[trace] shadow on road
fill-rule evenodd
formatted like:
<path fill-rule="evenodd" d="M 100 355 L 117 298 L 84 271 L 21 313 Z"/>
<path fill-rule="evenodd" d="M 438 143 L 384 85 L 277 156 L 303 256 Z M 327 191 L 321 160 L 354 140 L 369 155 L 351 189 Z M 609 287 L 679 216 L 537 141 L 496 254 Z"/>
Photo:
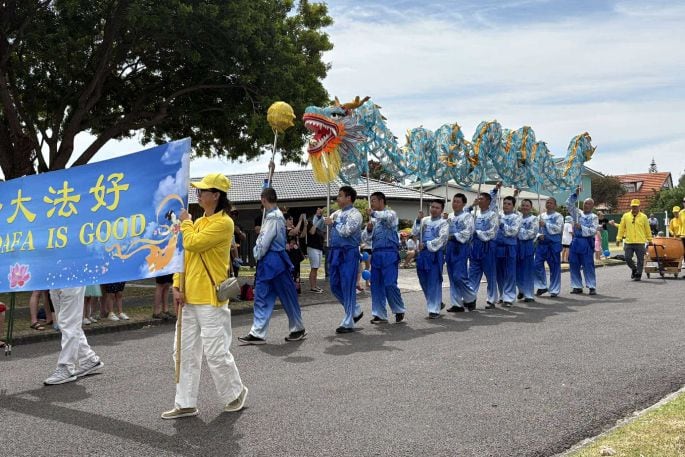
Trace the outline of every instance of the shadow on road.
<path fill-rule="evenodd" d="M 169 435 L 156 430 L 161 418 L 154 419 L 148 427 L 82 410 L 72 409 L 60 404 L 77 402 L 87 399 L 91 396 L 84 386 L 74 383 L 60 385 L 21 392 L 15 395 L 6 395 L 5 392 L 0 393 L 0 409 L 51 421 L 56 423 L 76 426 L 85 430 L 101 433 L 136 442 L 162 451 L 186 456 L 207 455 L 239 455 L 241 448 L 239 444 L 242 435 L 235 432 L 234 427 L 242 413 L 223 413 L 207 424 L 197 417 L 177 420 L 173 424 L 176 434 Z M 59 404 L 55 404 L 55 399 L 59 399 Z"/>

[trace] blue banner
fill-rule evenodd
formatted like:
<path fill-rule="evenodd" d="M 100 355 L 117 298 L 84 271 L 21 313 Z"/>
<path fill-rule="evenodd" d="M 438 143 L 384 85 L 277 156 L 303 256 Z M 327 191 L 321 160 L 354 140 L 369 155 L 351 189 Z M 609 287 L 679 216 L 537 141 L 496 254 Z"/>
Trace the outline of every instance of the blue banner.
<path fill-rule="evenodd" d="M 15 179 L 0 184 L 0 292 L 51 289 L 81 285 L 111 283 L 154 277 L 183 270 L 183 254 L 179 222 L 176 217 L 187 204 L 189 175 L 190 139 L 184 139 L 118 158 L 83 166 Z"/>

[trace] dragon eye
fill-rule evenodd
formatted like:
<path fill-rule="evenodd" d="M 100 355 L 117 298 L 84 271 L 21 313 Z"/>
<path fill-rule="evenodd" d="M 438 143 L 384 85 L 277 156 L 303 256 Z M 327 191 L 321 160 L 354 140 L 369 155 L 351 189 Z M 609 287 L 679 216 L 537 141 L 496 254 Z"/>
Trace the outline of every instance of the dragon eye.
<path fill-rule="evenodd" d="M 342 113 L 336 112 L 332 112 L 331 115 L 331 117 L 338 118 L 342 117 L 343 115 Z"/>

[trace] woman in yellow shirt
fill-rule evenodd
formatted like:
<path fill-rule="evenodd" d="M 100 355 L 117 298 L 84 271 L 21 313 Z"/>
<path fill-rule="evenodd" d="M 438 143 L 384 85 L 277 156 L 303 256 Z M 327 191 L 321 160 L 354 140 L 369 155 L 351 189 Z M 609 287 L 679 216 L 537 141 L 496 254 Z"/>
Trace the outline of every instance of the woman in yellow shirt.
<path fill-rule="evenodd" d="M 681 235 L 681 229 L 682 231 L 680 214 L 681 210 L 679 206 L 674 206 L 672 210 L 672 218 L 669 223 L 669 236 L 673 237 L 677 237 Z"/>
<path fill-rule="evenodd" d="M 180 376 L 176 388 L 175 407 L 161 414 L 163 419 L 174 419 L 198 415 L 197 402 L 203 352 L 225 412 L 234 412 L 243 408 L 248 391 L 242 382 L 233 357 L 229 350 L 232 337 L 231 316 L 226 302 L 218 301 L 213 283 L 220 284 L 227 276 L 230 249 L 234 225 L 228 214 L 231 208 L 227 197 L 230 181 L 222 174 L 214 173 L 206 176 L 199 182 L 190 183 L 197 189 L 198 204 L 204 209 L 204 215 L 194 222 L 187 211 L 183 210 L 180 215 L 184 252 L 185 273 L 175 273 L 173 292 L 175 305 L 183 307 L 182 318 L 177 325 L 177 332 L 181 329 L 180 352 Z M 175 347 L 174 360 L 178 353 Z"/>

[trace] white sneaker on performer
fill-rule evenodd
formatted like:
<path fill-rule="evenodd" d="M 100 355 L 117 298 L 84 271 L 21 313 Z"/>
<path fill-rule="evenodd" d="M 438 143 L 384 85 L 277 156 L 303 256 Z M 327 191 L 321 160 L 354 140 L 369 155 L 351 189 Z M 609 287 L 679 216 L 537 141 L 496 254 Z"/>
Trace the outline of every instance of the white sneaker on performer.
<path fill-rule="evenodd" d="M 107 318 L 112 321 L 119 321 L 119 317 L 117 317 L 117 315 L 112 312 L 110 312 Z"/>
<path fill-rule="evenodd" d="M 125 313 L 121 312 L 120 314 L 119 312 L 118 318 L 121 320 L 129 320 L 130 318 Z"/>
<path fill-rule="evenodd" d="M 78 378 L 76 375 L 70 371 L 66 365 L 58 365 L 55 371 L 48 378 L 44 380 L 44 385 L 56 385 L 74 381 Z"/>
<path fill-rule="evenodd" d="M 236 412 L 241 410 L 244 406 L 248 392 L 248 388 L 244 385 L 242 390 L 238 397 L 233 401 L 227 404 L 224 409 L 225 412 Z"/>
<path fill-rule="evenodd" d="M 84 318 L 82 322 L 83 325 L 89 325 L 91 324 L 91 320 L 88 318 Z"/>
<path fill-rule="evenodd" d="M 176 419 L 186 417 L 191 417 L 199 415 L 199 410 L 196 408 L 174 408 L 174 409 L 164 412 L 160 415 L 162 419 Z"/>
<path fill-rule="evenodd" d="M 98 356 L 94 356 L 89 360 L 80 366 L 78 371 L 75 374 L 76 377 L 82 377 L 87 375 L 103 367 L 104 367 L 104 363 L 100 359 Z"/>

